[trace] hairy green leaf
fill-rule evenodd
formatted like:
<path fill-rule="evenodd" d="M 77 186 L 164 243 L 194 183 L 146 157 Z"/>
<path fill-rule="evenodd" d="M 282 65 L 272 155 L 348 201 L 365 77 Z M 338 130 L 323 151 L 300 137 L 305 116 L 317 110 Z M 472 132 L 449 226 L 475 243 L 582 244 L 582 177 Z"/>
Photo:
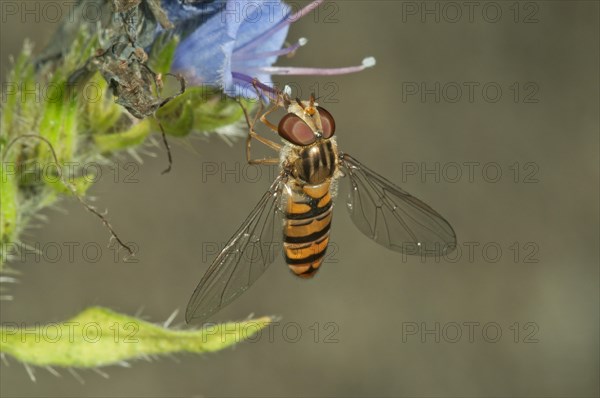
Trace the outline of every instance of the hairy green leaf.
<path fill-rule="evenodd" d="M 162 355 L 186 352 L 199 354 L 221 350 L 246 340 L 255 340 L 260 337 L 261 330 L 269 325 L 272 321 L 270 317 L 220 324 L 211 324 L 199 330 L 176 330 L 148 322 L 101 307 L 90 307 L 66 322 L 27 326 L 15 323 L 4 323 L 0 330 L 0 353 L 7 354 L 28 365 L 90 368 L 110 365 L 154 355 Z"/>

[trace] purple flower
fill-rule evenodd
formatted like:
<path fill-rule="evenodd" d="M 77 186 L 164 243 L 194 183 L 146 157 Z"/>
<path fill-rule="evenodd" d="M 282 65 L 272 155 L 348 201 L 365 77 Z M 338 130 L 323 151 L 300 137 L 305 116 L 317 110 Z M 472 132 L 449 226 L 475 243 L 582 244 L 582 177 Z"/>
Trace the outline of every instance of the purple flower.
<path fill-rule="evenodd" d="M 174 72 L 183 73 L 192 85 L 208 85 L 218 87 L 231 96 L 241 95 L 245 97 L 257 98 L 251 83 L 256 79 L 261 83 L 261 87 L 268 89 L 273 86 L 271 75 L 332 75 L 350 73 L 360 71 L 375 64 L 374 58 L 366 58 L 360 66 L 328 69 L 316 68 L 282 67 L 273 66 L 279 56 L 289 54 L 305 44 L 307 40 L 302 38 L 289 47 L 282 48 L 291 24 L 317 7 L 324 0 L 316 0 L 292 15 L 290 7 L 279 0 L 227 0 L 206 3 L 202 10 L 193 5 L 164 5 L 171 19 L 179 29 L 188 30 L 182 35 L 183 39 L 177 48 L 172 66 Z"/>

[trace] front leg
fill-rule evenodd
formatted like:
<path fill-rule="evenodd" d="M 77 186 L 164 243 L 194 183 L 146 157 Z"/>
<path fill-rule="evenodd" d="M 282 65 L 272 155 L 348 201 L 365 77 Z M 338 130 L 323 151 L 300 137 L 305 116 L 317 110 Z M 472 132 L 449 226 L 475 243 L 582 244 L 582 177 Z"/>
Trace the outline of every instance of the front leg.
<path fill-rule="evenodd" d="M 277 151 L 281 151 L 281 145 L 278 144 L 259 135 L 255 132 L 253 130 L 249 130 L 246 142 L 246 156 L 248 164 L 278 164 L 280 159 L 275 158 L 251 159 L 251 143 L 253 137 L 260 142 Z"/>
<path fill-rule="evenodd" d="M 267 119 L 267 116 L 271 113 L 275 111 L 280 106 L 277 104 L 275 104 L 268 110 L 262 115 L 260 117 L 260 121 L 268 127 L 273 131 L 278 134 L 278 127 L 276 126 Z"/>
<path fill-rule="evenodd" d="M 257 79 L 254 79 L 252 83 L 256 93 L 260 104 L 260 108 L 256 113 L 253 121 L 251 127 L 253 129 L 260 115 L 260 121 L 268 127 L 273 131 L 278 134 L 278 127 L 272 123 L 266 117 L 277 109 L 283 105 L 280 104 L 284 103 L 282 95 L 278 90 L 277 92 L 277 96 L 274 98 L 267 95 L 273 104 L 264 114 L 262 112 L 264 108 L 263 104 L 261 100 L 261 95 L 263 91 L 259 86 L 260 84 Z"/>
<path fill-rule="evenodd" d="M 251 156 L 251 144 L 253 138 L 257 140 L 272 149 L 278 152 L 281 150 L 282 146 L 272 141 L 257 134 L 254 130 L 254 124 L 256 123 L 256 119 L 252 122 L 250 122 L 250 118 L 246 109 L 240 100 L 238 101 L 243 111 L 246 121 L 248 125 L 248 135 L 246 141 L 246 159 L 249 164 L 279 164 L 279 158 L 274 158 L 252 159 Z M 258 115 L 262 110 L 262 102 L 261 107 L 257 113 Z"/>

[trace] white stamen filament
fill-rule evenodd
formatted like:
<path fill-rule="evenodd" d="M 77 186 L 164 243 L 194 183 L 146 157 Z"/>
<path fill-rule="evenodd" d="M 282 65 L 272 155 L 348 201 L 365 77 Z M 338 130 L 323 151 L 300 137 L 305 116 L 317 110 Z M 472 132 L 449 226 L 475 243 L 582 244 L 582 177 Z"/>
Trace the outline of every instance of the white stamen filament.
<path fill-rule="evenodd" d="M 361 65 L 355 66 L 336 68 L 316 68 L 294 67 L 285 67 L 281 66 L 256 68 L 252 69 L 261 72 L 272 75 L 338 75 L 358 72 L 371 67 L 375 65 L 375 57 L 368 57 L 363 60 Z"/>

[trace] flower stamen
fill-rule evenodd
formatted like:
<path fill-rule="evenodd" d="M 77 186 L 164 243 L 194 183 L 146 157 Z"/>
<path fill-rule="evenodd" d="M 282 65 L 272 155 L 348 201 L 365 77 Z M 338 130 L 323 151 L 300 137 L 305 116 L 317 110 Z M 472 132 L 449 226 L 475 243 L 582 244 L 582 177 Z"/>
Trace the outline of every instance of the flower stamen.
<path fill-rule="evenodd" d="M 361 65 L 337 68 L 318 68 L 296 67 L 277 66 L 254 68 L 249 68 L 245 71 L 253 71 L 270 74 L 271 75 L 319 75 L 323 76 L 334 75 L 338 75 L 359 72 L 368 68 L 373 67 L 376 63 L 375 57 L 368 57 L 362 60 Z"/>

